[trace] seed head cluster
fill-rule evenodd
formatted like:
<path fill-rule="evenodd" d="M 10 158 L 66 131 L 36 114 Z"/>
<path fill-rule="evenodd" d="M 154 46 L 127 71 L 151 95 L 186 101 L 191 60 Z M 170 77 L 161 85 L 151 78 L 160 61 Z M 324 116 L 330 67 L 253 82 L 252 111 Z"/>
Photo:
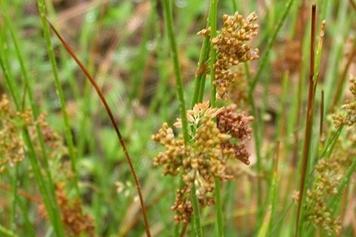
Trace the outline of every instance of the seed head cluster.
<path fill-rule="evenodd" d="M 237 75 L 237 79 L 230 85 L 229 90 L 229 98 L 234 104 L 238 105 L 240 109 L 246 108 L 248 104 L 248 87 L 247 78 L 244 72 L 242 65 L 238 65 L 237 68 L 236 73 L 238 73 Z"/>
<path fill-rule="evenodd" d="M 50 164 L 52 161 L 54 162 L 58 160 L 64 156 L 62 155 L 68 154 L 68 152 L 67 148 L 64 144 L 63 139 L 46 121 L 47 117 L 47 113 L 41 113 L 38 117 L 35 122 L 35 124 L 39 126 L 41 130 L 44 143 L 45 144 L 47 149 L 46 148 L 48 158 L 50 158 Z M 35 149 L 37 154 L 40 155 L 41 153 L 41 149 L 42 149 L 39 143 L 38 133 L 36 131 L 36 127 L 32 125 L 29 129 L 30 135 L 34 145 L 34 149 Z"/>
<path fill-rule="evenodd" d="M 240 160 L 244 163 L 248 165 L 250 164 L 249 159 L 250 154 L 247 152 L 246 145 L 244 141 L 252 139 L 251 138 L 252 129 L 248 126 L 253 119 L 253 116 L 246 116 L 244 112 L 240 113 L 236 113 L 237 107 L 234 103 L 221 111 L 217 116 L 217 125 L 219 130 L 223 133 L 228 134 L 233 138 L 240 142 L 236 144 L 230 142 L 226 142 L 221 145 L 223 149 L 229 150 L 233 150 L 236 158 Z"/>
<path fill-rule="evenodd" d="M 312 190 L 308 190 L 306 202 L 307 218 L 317 227 L 321 228 L 329 234 L 334 234 L 339 235 L 342 228 L 341 218 L 332 216 L 333 210 L 327 209 L 327 201 L 333 196 L 338 194 L 338 187 L 342 179 L 351 165 L 356 154 L 356 151 L 352 144 L 355 144 L 356 140 L 354 133 L 354 126 L 356 122 L 356 78 L 350 79 L 351 85 L 350 90 L 355 100 L 346 103 L 340 108 L 347 111 L 343 115 L 337 114 L 332 115 L 333 123 L 336 128 L 343 126 L 347 127 L 346 132 L 345 141 L 342 141 L 341 138 L 337 141 L 334 147 L 333 152 L 329 158 L 324 158 L 319 161 L 315 168 L 315 183 Z"/>
<path fill-rule="evenodd" d="M 0 173 L 4 171 L 7 164 L 11 167 L 16 163 L 22 162 L 25 156 L 25 151 L 23 142 L 21 136 L 21 127 L 20 129 L 21 124 L 32 124 L 31 120 L 32 116 L 29 110 L 22 113 L 18 112 L 14 112 L 10 107 L 10 102 L 5 94 L 3 95 L 0 102 L 0 119 L 1 117 L 0 127 Z"/>
<path fill-rule="evenodd" d="M 338 128 L 342 126 L 346 126 L 351 127 L 356 124 L 356 78 L 352 78 L 350 79 L 351 85 L 349 89 L 352 94 L 354 98 L 354 100 L 348 102 L 341 107 L 342 110 L 345 110 L 346 113 L 344 115 L 336 114 L 332 115 L 332 117 L 335 127 Z"/>
<path fill-rule="evenodd" d="M 21 134 L 24 127 L 28 129 L 30 137 L 37 155 L 40 157 L 42 147 L 39 142 L 36 126 L 39 126 L 48 152 L 48 157 L 60 157 L 67 151 L 63 143 L 62 138 L 45 122 L 46 118 L 46 114 L 44 113 L 40 114 L 37 119 L 34 119 L 31 109 L 27 109 L 23 111 L 16 111 L 11 108 L 11 104 L 6 95 L 3 95 L 0 101 L 0 116 L 1 120 L 0 123 L 0 173 L 4 171 L 8 164 L 11 168 L 16 163 L 23 161 L 25 157 L 25 146 Z"/>
<path fill-rule="evenodd" d="M 328 210 L 326 206 L 325 200 L 323 199 L 321 194 L 316 190 L 312 191 L 308 190 L 307 194 L 307 198 L 306 203 L 307 201 L 308 212 L 307 219 L 313 223 L 316 227 L 321 228 L 329 234 L 329 235 L 334 234 L 339 235 L 339 234 L 341 230 L 341 221 L 339 217 L 333 217 L 332 214 L 332 210 Z"/>
<path fill-rule="evenodd" d="M 92 218 L 88 214 L 83 214 L 82 205 L 79 199 L 74 199 L 74 201 L 70 201 L 67 196 L 65 192 L 65 184 L 60 182 L 56 183 L 56 196 L 61 213 L 61 218 L 65 226 L 67 236 L 82 236 L 84 233 L 84 236 L 92 236 L 90 237 L 96 236 L 94 231 L 95 229 Z M 47 219 L 48 217 L 43 203 L 39 207 L 39 212 L 42 217 Z"/>
<path fill-rule="evenodd" d="M 306 214 L 307 219 L 311 221 L 315 226 L 322 229 L 329 234 L 334 234 L 339 235 L 341 231 L 342 227 L 341 219 L 332 215 L 333 210 L 327 208 L 327 201 L 333 196 L 338 195 L 338 187 L 347 170 L 351 165 L 356 154 L 356 150 L 351 148 L 346 148 L 345 144 L 339 140 L 335 145 L 332 155 L 328 158 L 321 159 L 315 167 L 315 181 L 313 189 L 307 191 L 306 205 L 305 207 L 307 211 Z"/>
<path fill-rule="evenodd" d="M 156 135 L 152 135 L 152 139 L 165 147 L 165 151 L 158 154 L 153 160 L 154 166 L 163 166 L 163 175 L 176 175 L 182 172 L 182 177 L 185 184 L 184 188 L 178 190 L 175 202 L 171 209 L 178 211 L 179 215 L 175 217 L 176 223 L 182 222 L 188 222 L 193 212 L 189 197 L 193 183 L 194 184 L 199 202 L 203 206 L 214 204 L 214 197 L 211 195 L 214 190 L 214 178 L 225 180 L 233 178 L 226 173 L 227 160 L 237 158 L 248 164 L 248 154 L 244 145 L 244 141 L 250 139 L 252 131 L 248 128 L 248 124 L 253 118 L 234 112 L 236 106 L 232 106 L 220 108 L 210 108 L 208 100 L 207 102 L 196 104 L 193 109 L 187 111 L 187 117 L 189 125 L 189 133 L 191 140 L 189 144 L 184 144 L 182 133 L 175 138 L 173 130 L 165 123 Z M 180 119 L 173 125 L 177 128 L 181 128 L 182 124 Z"/>
<path fill-rule="evenodd" d="M 257 33 L 258 25 L 255 23 L 257 19 L 257 14 L 253 11 L 245 20 L 237 11 L 233 16 L 223 15 L 223 22 L 224 26 L 217 36 L 212 39 L 211 41 L 217 53 L 217 59 L 214 67 L 216 79 L 213 84 L 217 87 L 218 97 L 226 101 L 228 97 L 229 87 L 235 80 L 239 79 L 239 73 L 233 67 L 242 62 L 256 60 L 259 58 L 258 53 L 258 49 L 252 49 L 249 45 L 245 44 L 246 41 L 250 41 Z"/>

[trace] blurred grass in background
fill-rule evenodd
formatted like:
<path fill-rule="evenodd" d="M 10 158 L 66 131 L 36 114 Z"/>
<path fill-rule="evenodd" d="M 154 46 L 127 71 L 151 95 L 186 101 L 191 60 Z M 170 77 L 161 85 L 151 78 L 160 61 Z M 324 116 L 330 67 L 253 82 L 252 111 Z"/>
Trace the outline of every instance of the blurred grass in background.
<path fill-rule="evenodd" d="M 65 192 L 69 200 L 80 199 L 85 213 L 92 217 L 97 236 L 142 236 L 144 232 L 139 203 L 131 174 L 106 112 L 86 78 L 53 33 L 51 38 L 60 87 L 64 94 L 59 97 L 36 1 L 5 0 L 0 3 L 0 57 L 1 61 L 0 80 L 0 93 L 8 95 L 10 102 L 18 112 L 30 106 L 35 119 L 45 111 L 49 127 L 63 139 L 60 147 L 47 148 L 45 139 L 38 149 L 47 151 L 47 156 L 36 155 L 35 132 L 30 130 L 27 143 L 35 146 L 33 154 L 29 151 L 25 160 L 0 174 L 0 228 L 3 236 L 48 236 L 59 235 L 64 231 L 55 216 L 59 213 L 55 203 L 54 184 L 65 184 Z M 55 0 L 45 2 L 47 16 L 71 46 L 101 87 L 117 119 L 141 183 L 153 236 L 171 236 L 174 224 L 172 206 L 179 181 L 170 177 L 162 177 L 161 170 L 152 167 L 152 159 L 160 149 L 150 138 L 164 122 L 173 124 L 179 115 L 170 50 L 164 23 L 161 1 Z M 256 170 L 256 144 L 252 140 L 249 147 L 252 163 L 249 167 L 239 163 L 234 166 L 235 179 L 222 184 L 223 209 L 226 215 L 225 226 L 226 236 L 263 236 L 269 205 L 276 207 L 269 232 L 270 236 L 291 236 L 295 228 L 295 205 L 292 201 L 293 191 L 298 189 L 299 176 L 297 172 L 302 150 L 309 67 L 310 29 L 310 2 L 295 0 L 269 51 L 267 47 L 286 8 L 286 1 L 241 1 L 225 0 L 218 3 L 218 29 L 221 29 L 221 15 L 237 12 L 245 16 L 254 11 L 259 15 L 259 34 L 251 45 L 260 49 L 260 60 L 245 66 L 245 77 L 251 81 L 265 60 L 253 97 L 258 112 L 255 117 L 260 141 L 258 147 L 260 167 Z M 322 20 L 326 20 L 326 29 L 320 59 L 317 63 L 320 84 L 316 92 L 316 113 L 311 152 L 312 162 L 315 165 L 324 148 L 321 140 L 330 138 L 332 131 L 329 114 L 347 98 L 347 81 L 351 73 L 356 74 L 354 54 L 356 9 L 353 1 L 340 0 L 336 1 L 317 1 L 317 42 Z M 173 4 L 173 15 L 182 73 L 185 84 L 185 100 L 191 102 L 197 64 L 203 38 L 195 34 L 205 27 L 209 9 L 209 1 L 193 1 L 175 0 Z M 353 236 L 355 232 L 355 187 L 353 178 L 343 199 L 333 209 L 342 210 L 343 230 L 341 236 Z M 214 208 L 207 208 L 201 214 L 204 236 L 216 236 Z M 324 132 L 319 140 L 319 126 L 321 89 L 324 91 Z M 54 211 L 51 222 L 39 215 L 39 207 L 43 202 Z M 277 151 L 279 155 L 277 186 L 272 186 L 274 163 Z M 61 100 L 65 103 L 68 125 L 63 118 Z M 310 236 L 323 236 L 323 232 L 316 231 Z M 247 103 L 240 108 L 249 111 L 251 106 Z M 39 162 L 37 172 L 31 162 Z M 43 189 L 39 188 L 43 178 Z M 349 150 L 356 148 L 351 144 Z"/>

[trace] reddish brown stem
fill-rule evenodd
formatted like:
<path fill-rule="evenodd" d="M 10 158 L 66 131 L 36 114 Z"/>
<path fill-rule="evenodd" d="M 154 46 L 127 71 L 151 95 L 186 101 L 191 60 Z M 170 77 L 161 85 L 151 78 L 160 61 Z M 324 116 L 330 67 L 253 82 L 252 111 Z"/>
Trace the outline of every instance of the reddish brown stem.
<path fill-rule="evenodd" d="M 291 165 L 292 167 L 296 167 L 297 162 L 297 158 L 299 151 L 299 145 L 300 135 L 299 133 L 301 121 L 301 115 L 302 93 L 302 84 L 303 82 L 302 73 L 299 73 L 299 77 L 297 91 L 297 99 L 296 120 L 295 126 L 296 130 L 294 132 L 294 140 L 295 140 L 294 144 L 292 160 Z M 298 53 L 301 59 L 302 57 L 303 59 L 303 40 L 305 32 L 305 19 L 304 15 L 305 9 L 305 0 L 302 0 L 301 4 L 298 11 L 298 19 L 296 25 L 296 40 L 300 42 L 299 52 Z M 304 65 L 300 62 L 298 67 L 300 72 L 302 72 L 302 65 Z"/>
<path fill-rule="evenodd" d="M 72 49 L 60 35 L 47 18 L 47 21 L 51 28 L 60 40 L 67 51 L 72 57 L 76 62 L 83 72 L 87 77 L 92 85 L 95 89 L 106 110 L 109 117 L 118 137 L 124 153 L 128 163 L 135 182 L 136 188 L 138 192 L 142 212 L 145 226 L 146 234 L 149 237 L 151 236 L 148 222 L 147 218 L 146 209 L 144 203 L 143 196 L 141 192 L 140 184 L 137 177 L 136 172 L 124 142 L 117 123 L 105 98 L 99 87 L 93 78 L 85 67 L 76 56 Z"/>
<path fill-rule="evenodd" d="M 184 237 L 185 234 L 188 226 L 189 222 L 186 223 L 185 222 L 182 230 L 180 234 L 180 237 Z"/>
<path fill-rule="evenodd" d="M 304 191 L 306 183 L 306 177 L 308 162 L 312 128 L 313 114 L 314 94 L 315 90 L 313 76 L 314 78 L 315 46 L 315 36 L 316 14 L 316 6 L 314 3 L 312 6 L 311 33 L 310 57 L 309 87 L 307 112 L 305 133 L 304 140 L 303 153 L 302 160 L 301 173 L 301 177 L 299 191 L 299 199 L 296 220 L 296 227 L 297 229 L 296 234 L 297 237 L 300 223 L 301 212 L 303 200 Z"/>
<path fill-rule="evenodd" d="M 350 4 L 355 11 L 356 11 L 356 4 L 353 0 L 349 0 Z"/>

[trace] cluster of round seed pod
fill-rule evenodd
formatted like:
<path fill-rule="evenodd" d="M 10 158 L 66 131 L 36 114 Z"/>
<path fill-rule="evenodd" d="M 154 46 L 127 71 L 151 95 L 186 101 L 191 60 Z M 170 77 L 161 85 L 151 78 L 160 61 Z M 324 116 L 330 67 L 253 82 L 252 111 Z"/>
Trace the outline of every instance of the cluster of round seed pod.
<path fill-rule="evenodd" d="M 241 15 L 236 12 L 233 16 L 225 15 L 223 17 L 223 22 L 224 26 L 217 36 L 212 39 L 211 41 L 214 46 L 214 48 L 217 52 L 217 59 L 214 65 L 215 77 L 214 85 L 216 86 L 219 97 L 224 100 L 228 100 L 228 90 L 231 84 L 236 80 L 237 80 L 240 74 L 232 68 L 242 62 L 256 60 L 259 58 L 258 53 L 258 49 L 253 49 L 244 42 L 251 40 L 257 33 L 258 25 L 254 23 L 257 19 L 257 15 L 253 11 L 245 20 Z M 208 34 L 208 30 L 200 34 Z"/>
<path fill-rule="evenodd" d="M 151 138 L 165 147 L 165 151 L 160 153 L 154 158 L 153 163 L 156 166 L 163 166 L 163 175 L 176 175 L 180 173 L 185 184 L 183 188 L 178 190 L 175 202 L 171 209 L 177 211 L 175 218 L 176 222 L 187 222 L 192 214 L 192 210 L 190 200 L 190 195 L 191 189 L 194 185 L 196 195 L 201 206 L 212 205 L 215 203 L 213 192 L 215 187 L 215 178 L 222 180 L 231 179 L 232 177 L 226 173 L 227 160 L 237 158 L 249 165 L 248 157 L 249 157 L 244 141 L 250 138 L 251 131 L 248 127 L 248 123 L 252 122 L 252 118 L 235 112 L 238 106 L 232 105 L 227 107 L 217 108 L 211 108 L 208 101 L 194 105 L 193 109 L 187 111 L 189 133 L 191 140 L 188 144 L 185 144 L 180 133 L 176 139 L 172 130 L 165 122 L 157 133 Z M 179 118 L 174 125 L 177 129 L 182 127 L 182 121 Z M 229 142 L 231 138 L 238 139 L 241 143 L 235 144 Z"/>
<path fill-rule="evenodd" d="M 222 110 L 217 116 L 217 126 L 221 133 L 227 134 L 236 139 L 235 143 L 228 141 L 222 144 L 222 149 L 232 151 L 235 157 L 240 160 L 247 165 L 250 164 L 249 157 L 250 155 L 247 150 L 245 143 L 245 141 L 250 140 L 252 131 L 249 125 L 254 118 L 251 116 L 246 116 L 245 113 L 236 113 L 237 107 L 234 103 Z"/>

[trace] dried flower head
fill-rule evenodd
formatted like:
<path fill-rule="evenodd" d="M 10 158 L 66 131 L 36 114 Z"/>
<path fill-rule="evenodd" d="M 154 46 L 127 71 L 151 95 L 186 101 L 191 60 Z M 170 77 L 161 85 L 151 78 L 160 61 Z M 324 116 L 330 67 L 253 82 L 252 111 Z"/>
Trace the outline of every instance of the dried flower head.
<path fill-rule="evenodd" d="M 345 125 L 350 127 L 356 124 L 356 78 L 354 77 L 350 79 L 351 85 L 349 89 L 352 94 L 354 98 L 354 100 L 348 102 L 341 107 L 342 110 L 345 110 L 346 113 L 343 115 L 337 114 L 333 114 L 332 117 L 335 127 L 338 128 Z"/>
<path fill-rule="evenodd" d="M 37 126 L 40 128 L 46 149 L 49 158 L 55 158 L 60 159 L 63 155 L 67 153 L 67 150 L 63 143 L 62 137 L 57 134 L 45 121 L 47 117 L 45 113 L 40 114 L 37 119 L 34 119 L 31 109 L 27 109 L 23 111 L 16 111 L 9 106 L 11 104 L 6 95 L 3 95 L 0 101 L 0 119 L 1 117 L 0 125 L 0 173 L 5 170 L 6 165 L 12 166 L 16 163 L 21 162 L 25 157 L 25 146 L 21 134 L 25 126 L 28 129 L 30 137 L 37 155 L 41 157 L 42 151 L 41 153 L 42 148 L 38 139 Z M 50 167 L 55 167 L 52 163 Z M 54 159 L 50 159 L 51 163 Z"/>
<path fill-rule="evenodd" d="M 221 133 L 229 134 L 233 138 L 234 138 L 239 142 L 236 144 L 229 142 L 222 144 L 223 149 L 231 149 L 234 151 L 235 157 L 243 162 L 248 165 L 250 163 L 248 159 L 250 155 L 246 150 L 246 146 L 244 142 L 251 139 L 251 128 L 247 125 L 253 120 L 253 116 L 246 116 L 244 112 L 239 114 L 236 112 L 237 106 L 233 104 L 223 109 L 218 115 L 217 118 L 217 125 Z"/>
<path fill-rule="evenodd" d="M 165 147 L 165 151 L 160 153 L 154 158 L 153 162 L 155 166 L 163 166 L 163 175 L 167 174 L 175 176 L 181 172 L 185 187 L 177 191 L 176 202 L 171 208 L 181 213 L 174 218 L 178 222 L 188 222 L 192 213 L 192 209 L 189 197 L 193 183 L 201 206 L 211 205 L 215 202 L 212 193 L 215 187 L 214 180 L 216 178 L 223 180 L 233 178 L 225 172 L 228 159 L 238 158 L 248 165 L 248 154 L 242 141 L 250 138 L 250 131 L 247 125 L 252 119 L 252 117 L 246 117 L 242 114 L 235 114 L 236 106 L 230 106 L 226 108 L 210 108 L 208 100 L 207 102 L 196 104 L 192 110 L 187 111 L 187 117 L 189 125 L 189 133 L 191 140 L 189 144 L 184 144 L 182 133 L 176 139 L 172 130 L 165 122 L 156 135 L 152 135 L 152 139 Z M 173 125 L 179 129 L 182 125 L 180 119 Z M 237 144 L 231 140 L 234 139 L 240 143 Z"/>
<path fill-rule="evenodd" d="M 10 103 L 6 95 L 3 95 L 0 102 L 0 119 L 1 117 L 0 127 L 0 173 L 4 171 L 7 164 L 8 164 L 12 167 L 16 163 L 23 161 L 25 154 L 25 150 L 23 142 L 21 136 L 21 124 L 29 123 L 31 116 L 27 111 L 23 113 L 17 113 L 13 111 L 10 107 Z"/>
<path fill-rule="evenodd" d="M 229 90 L 229 97 L 231 101 L 235 104 L 239 106 L 240 109 L 246 107 L 248 99 L 248 93 L 247 95 L 248 89 L 248 85 L 246 76 L 244 72 L 244 70 L 241 64 L 237 66 L 236 73 L 238 73 L 237 77 L 238 79 L 236 80 L 230 85 Z"/>
<path fill-rule="evenodd" d="M 56 196 L 61 213 L 61 218 L 65 226 L 67 236 L 81 236 L 83 233 L 86 236 L 95 236 L 94 230 L 95 228 L 93 223 L 93 219 L 87 214 L 83 214 L 82 205 L 79 199 L 75 199 L 72 201 L 69 200 L 65 192 L 65 184 L 60 182 L 56 184 Z M 43 204 L 39 205 L 39 212 L 42 217 L 47 219 L 48 217 Z"/>
<path fill-rule="evenodd" d="M 308 213 L 307 214 L 307 220 L 311 221 L 316 227 L 321 228 L 329 234 L 329 235 L 334 234 L 339 235 L 339 234 L 341 230 L 341 221 L 339 217 L 333 217 L 332 214 L 332 210 L 328 210 L 326 206 L 325 200 L 323 199 L 321 194 L 316 190 L 312 191 L 308 190 L 307 195 L 307 201 L 306 199 Z"/>
<path fill-rule="evenodd" d="M 315 167 L 315 180 L 314 187 L 308 190 L 305 204 L 307 219 L 312 222 L 315 226 L 324 230 L 329 234 L 334 234 L 339 235 L 342 227 L 341 219 L 339 217 L 332 215 L 333 210 L 327 208 L 327 201 L 333 196 L 338 195 L 338 187 L 341 181 L 342 177 L 344 177 L 356 154 L 356 149 L 348 147 L 339 139 L 336 144 L 330 157 L 321 159 Z"/>
<path fill-rule="evenodd" d="M 39 126 L 41 130 L 44 143 L 46 145 L 48 158 L 51 158 L 51 161 L 56 161 L 62 157 L 63 155 L 67 154 L 67 147 L 62 144 L 64 144 L 63 139 L 46 121 L 47 117 L 47 113 L 41 113 L 38 117 L 34 124 Z M 40 150 L 42 149 L 39 143 L 38 133 L 37 133 L 35 125 L 28 128 L 30 129 L 29 130 L 32 142 L 33 140 L 35 151 L 36 149 L 37 154 L 41 154 Z"/>
<path fill-rule="evenodd" d="M 259 58 L 258 53 L 258 49 L 252 49 L 249 45 L 245 44 L 246 41 L 250 41 L 257 33 L 258 25 L 254 23 L 257 19 L 257 15 L 253 11 L 245 20 L 237 11 L 233 16 L 225 15 L 223 17 L 224 26 L 217 36 L 211 41 L 214 46 L 214 48 L 217 52 L 217 59 L 214 67 L 216 79 L 215 78 L 214 84 L 217 88 L 218 94 L 221 99 L 227 100 L 229 87 L 233 82 L 239 78 L 239 74 L 232 68 L 242 62 L 256 60 Z"/>

